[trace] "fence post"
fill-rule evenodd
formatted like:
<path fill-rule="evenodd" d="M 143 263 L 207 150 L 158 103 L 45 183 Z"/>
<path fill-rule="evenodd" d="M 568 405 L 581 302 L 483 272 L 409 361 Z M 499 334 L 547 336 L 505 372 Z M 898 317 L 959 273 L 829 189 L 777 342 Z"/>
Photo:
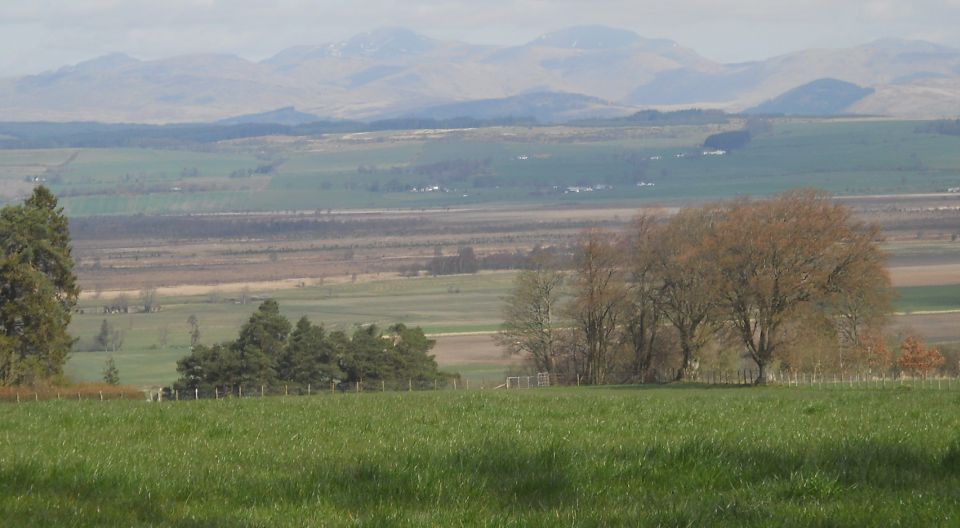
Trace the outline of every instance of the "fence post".
<path fill-rule="evenodd" d="M 285 396 L 288 396 L 288 385 L 285 385 Z"/>
<path fill-rule="evenodd" d="M 199 400 L 198 388 L 195 387 L 195 400 Z"/>
<path fill-rule="evenodd" d="M 412 392 L 412 379 L 408 379 L 408 391 L 411 392 Z"/>
<path fill-rule="evenodd" d="M 179 393 L 178 389 L 175 389 L 175 400 L 178 401 L 179 401 Z M 122 392 L 121 395 L 122 397 Z"/>
<path fill-rule="evenodd" d="M 261 397 L 264 397 L 264 391 L 265 389 L 264 384 L 261 384 Z"/>
<path fill-rule="evenodd" d="M 434 390 L 437 390 L 438 386 L 438 381 L 435 377 L 434 384 Z"/>
<path fill-rule="evenodd" d="M 19 405 L 20 401 L 20 396 L 18 391 L 16 394 L 16 401 Z"/>
<path fill-rule="evenodd" d="M 219 388 L 215 387 L 215 400 L 218 400 L 219 398 L 219 394 L 218 389 Z"/>
<path fill-rule="evenodd" d="M 311 394 L 311 384 L 308 383 L 307 391 L 309 397 Z"/>
<path fill-rule="evenodd" d="M 456 379 L 453 379 L 453 389 L 456 390 L 457 390 L 457 383 Z M 529 378 L 528 380 L 528 387 L 529 385 Z"/>
<path fill-rule="evenodd" d="M 242 385 L 238 385 L 238 398 L 241 398 L 242 400 Z"/>

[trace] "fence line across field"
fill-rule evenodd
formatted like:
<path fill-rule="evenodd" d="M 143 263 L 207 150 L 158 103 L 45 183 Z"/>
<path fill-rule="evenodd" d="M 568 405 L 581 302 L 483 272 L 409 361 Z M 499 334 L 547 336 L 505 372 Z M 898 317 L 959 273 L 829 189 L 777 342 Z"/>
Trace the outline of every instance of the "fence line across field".
<path fill-rule="evenodd" d="M 174 400 L 219 399 L 282 396 L 306 396 L 320 394 L 345 394 L 371 392 L 401 392 L 539 389 L 553 387 L 573 386 L 577 383 L 565 383 L 563 376 L 542 372 L 534 375 L 505 377 L 503 383 L 497 384 L 486 380 L 479 382 L 450 383 L 445 386 L 428 383 L 417 384 L 409 379 L 405 384 L 380 382 L 368 383 L 332 384 L 324 390 L 317 390 L 311 385 L 304 387 L 271 387 L 261 386 L 257 391 L 246 388 L 222 389 L 216 387 L 212 393 L 195 390 L 186 394 L 182 391 L 167 391 L 161 395 L 155 391 L 152 399 Z M 880 389 L 902 387 L 933 390 L 960 390 L 960 377 L 918 377 L 852 374 L 817 375 L 800 373 L 776 372 L 768 376 L 767 385 L 786 387 L 809 387 L 821 389 Z M 683 381 L 693 386 L 752 386 L 754 379 L 750 370 L 735 371 L 720 371 L 699 374 Z M 662 377 L 650 383 L 625 384 L 640 386 L 655 386 L 669 384 L 672 379 L 664 372 Z"/>
<path fill-rule="evenodd" d="M 104 390 L 77 392 L 69 388 L 40 390 L 0 389 L 0 401 L 23 403 L 42 400 L 77 401 L 137 400 L 172 401 L 239 399 L 285 396 L 311 396 L 376 392 L 400 392 L 541 389 L 553 387 L 581 385 L 581 378 L 567 379 L 554 373 L 540 372 L 535 374 L 502 378 L 503 383 L 489 380 L 450 382 L 405 380 L 340 383 L 272 386 L 264 385 L 253 386 L 243 385 L 228 387 L 218 386 L 208 390 L 192 389 L 180 390 L 167 388 L 145 390 L 139 398 L 134 392 L 112 392 Z M 806 387 L 825 390 L 906 388 L 932 390 L 960 390 L 960 378 L 943 376 L 912 377 L 901 375 L 854 373 L 808 373 L 775 371 L 768 373 L 766 383 L 771 386 L 792 387 Z M 755 380 L 755 371 L 746 369 L 735 371 L 711 371 L 699 372 L 686 376 L 682 383 L 706 386 L 752 386 Z M 648 383 L 624 384 L 654 386 L 668 384 L 676 380 L 677 371 L 653 372 Z"/>

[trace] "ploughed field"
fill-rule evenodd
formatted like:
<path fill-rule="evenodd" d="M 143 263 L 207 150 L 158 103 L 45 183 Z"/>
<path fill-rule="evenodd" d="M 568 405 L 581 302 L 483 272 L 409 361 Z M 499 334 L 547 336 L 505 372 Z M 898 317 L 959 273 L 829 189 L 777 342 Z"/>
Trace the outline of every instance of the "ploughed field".
<path fill-rule="evenodd" d="M 577 525 L 754 526 L 946 526 L 960 523 L 960 387 L 923 388 L 717 388 L 686 386 L 663 388 L 571 388 L 346 394 L 154 403 L 129 401 L 49 401 L 6 405 L 0 419 L 0 517 L 11 526 L 175 525 L 179 526 L 496 525 L 537 526 Z"/>

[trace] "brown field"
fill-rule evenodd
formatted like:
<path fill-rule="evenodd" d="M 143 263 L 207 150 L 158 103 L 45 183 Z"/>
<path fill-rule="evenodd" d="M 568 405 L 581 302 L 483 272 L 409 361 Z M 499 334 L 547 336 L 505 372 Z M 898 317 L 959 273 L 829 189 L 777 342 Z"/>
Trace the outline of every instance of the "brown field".
<path fill-rule="evenodd" d="M 504 357 L 500 349 L 493 340 L 493 334 L 480 333 L 476 334 L 455 334 L 432 336 L 438 341 L 432 352 L 439 364 L 456 364 L 497 365 L 510 362 L 510 358 Z"/>
<path fill-rule="evenodd" d="M 416 265 L 425 266 L 438 247 L 445 255 L 455 254 L 458 247 L 470 245 L 481 256 L 500 251 L 528 250 L 536 245 L 569 244 L 584 229 L 596 226 L 623 227 L 639 210 L 630 208 L 566 208 L 559 210 L 544 207 L 529 209 L 456 210 L 427 212 L 408 212 L 332 213 L 329 218 L 335 221 L 351 221 L 359 226 L 354 233 L 329 235 L 304 232 L 259 237 L 211 238 L 182 233 L 166 238 L 130 238 L 108 239 L 85 237 L 82 231 L 75 240 L 74 253 L 79 262 L 78 270 L 82 287 L 91 296 L 99 292 L 138 291 L 144 288 L 171 288 L 181 292 L 185 284 L 208 289 L 261 285 L 265 288 L 347 278 L 353 279 L 353 275 L 381 278 Z M 295 214 L 251 215 L 243 219 L 248 222 L 294 221 L 301 217 Z M 402 233 L 383 234 L 376 230 L 385 222 L 409 227 Z"/>
<path fill-rule="evenodd" d="M 907 266 L 890 266 L 891 279 L 895 286 L 929 286 L 953 284 L 960 284 L 960 263 L 954 264 L 938 264 Z"/>
<path fill-rule="evenodd" d="M 304 228 L 286 233 L 242 236 L 242 226 L 235 237 L 215 237 L 181 231 L 164 237 L 131 236 L 105 239 L 77 234 L 74 245 L 81 285 L 89 297 L 108 292 L 136 292 L 147 287 L 170 294 L 239 289 L 261 290 L 390 277 L 417 265 L 423 269 L 438 249 L 446 255 L 455 254 L 459 246 L 472 246 L 479 256 L 505 251 L 528 250 L 536 245 L 562 245 L 572 243 L 583 230 L 592 227 L 625 228 L 638 213 L 669 215 L 676 209 L 653 205 L 642 209 L 623 206 L 553 207 L 406 211 L 374 211 L 325 214 L 324 220 L 352 223 L 350 233 L 328 233 Z M 844 198 L 864 220 L 880 224 L 892 250 L 891 274 L 896 286 L 960 284 L 960 242 L 951 250 L 950 237 L 960 229 L 960 196 L 938 195 L 911 195 L 900 202 L 894 197 Z M 248 225 L 301 220 L 302 213 L 221 216 L 223 222 L 243 221 Z M 943 249 L 918 251 L 938 243 Z M 384 226 L 395 226 L 392 232 L 382 233 Z"/>
<path fill-rule="evenodd" d="M 897 315 L 892 318 L 892 328 L 900 334 L 917 334 L 932 342 L 940 342 L 957 341 L 960 337 L 960 312 L 944 312 L 940 313 Z"/>
<path fill-rule="evenodd" d="M 103 383 L 81 383 L 62 387 L 50 386 L 35 387 L 23 386 L 12 386 L 0 387 L 0 401 L 7 402 L 21 402 L 33 400 L 101 400 L 124 399 L 138 400 L 146 398 L 144 392 L 138 388 L 126 385 L 111 385 Z"/>

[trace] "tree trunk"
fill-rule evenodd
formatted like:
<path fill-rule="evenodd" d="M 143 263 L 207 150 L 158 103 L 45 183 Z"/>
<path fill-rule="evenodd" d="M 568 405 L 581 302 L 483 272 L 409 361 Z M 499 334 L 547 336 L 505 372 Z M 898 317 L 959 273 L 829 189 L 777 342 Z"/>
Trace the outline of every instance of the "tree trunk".
<path fill-rule="evenodd" d="M 765 366 L 765 362 L 761 362 L 757 361 L 758 371 L 758 375 L 754 383 L 756 385 L 766 385 Z"/>
<path fill-rule="evenodd" d="M 692 351 L 689 342 L 683 337 L 683 342 L 681 346 L 682 350 L 682 363 L 680 368 L 679 368 L 675 377 L 675 381 L 683 381 L 686 372 L 689 367 L 690 359 Z"/>

